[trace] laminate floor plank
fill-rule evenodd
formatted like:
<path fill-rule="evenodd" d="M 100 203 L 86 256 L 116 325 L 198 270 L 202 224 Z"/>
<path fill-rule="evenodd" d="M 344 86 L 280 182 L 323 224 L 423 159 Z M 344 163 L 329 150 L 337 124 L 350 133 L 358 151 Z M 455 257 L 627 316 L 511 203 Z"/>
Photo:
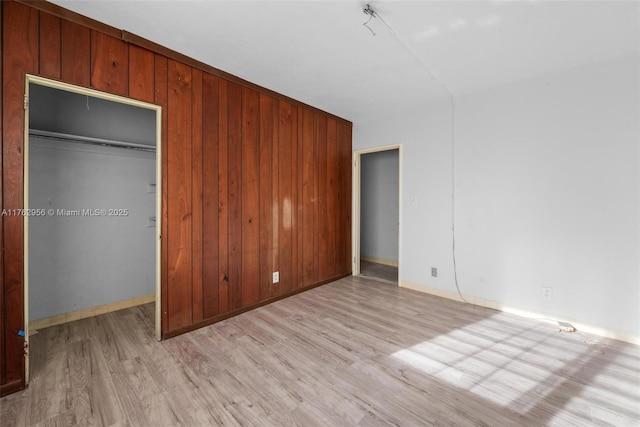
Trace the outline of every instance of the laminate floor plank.
<path fill-rule="evenodd" d="M 363 276 L 375 279 L 380 279 L 385 281 L 391 284 L 397 284 L 398 280 L 398 267 L 373 262 L 369 261 L 361 260 L 360 263 L 360 274 Z"/>
<path fill-rule="evenodd" d="M 265 357 L 263 353 L 259 355 L 261 367 L 272 376 L 293 396 L 298 396 L 299 405 L 305 402 L 313 402 L 314 409 L 323 408 L 328 412 L 330 418 L 335 417 L 340 420 L 352 420 L 361 418 L 362 412 L 358 405 L 347 399 L 336 391 L 334 385 L 340 367 L 332 364 L 326 364 L 327 356 L 315 358 L 311 355 L 319 353 L 314 349 L 311 354 L 307 349 L 302 348 L 298 342 L 286 342 L 276 346 L 266 348 L 271 357 Z M 306 408 L 307 413 L 312 408 Z M 330 425 L 336 425 L 334 420 Z"/>
<path fill-rule="evenodd" d="M 289 424 L 290 419 L 289 414 L 299 406 L 303 399 L 295 393 L 290 392 L 278 378 L 273 375 L 273 369 L 269 369 L 275 362 L 275 357 L 265 346 L 257 344 L 250 336 L 242 338 L 242 349 L 234 359 L 246 369 L 234 370 L 233 374 L 238 378 L 243 387 L 250 387 L 255 397 L 255 401 L 260 402 L 264 405 L 269 404 L 264 408 L 271 418 L 279 419 L 282 424 Z"/>
<path fill-rule="evenodd" d="M 399 288 L 379 280 L 351 276 L 160 343 L 154 339 L 154 303 L 40 330 L 30 337 L 31 383 L 26 390 L 0 399 L 0 426 L 260 426 L 543 426 L 640 425 L 640 347 L 626 343 L 574 333 L 558 332 L 556 326 L 545 319 L 533 320 Z"/>

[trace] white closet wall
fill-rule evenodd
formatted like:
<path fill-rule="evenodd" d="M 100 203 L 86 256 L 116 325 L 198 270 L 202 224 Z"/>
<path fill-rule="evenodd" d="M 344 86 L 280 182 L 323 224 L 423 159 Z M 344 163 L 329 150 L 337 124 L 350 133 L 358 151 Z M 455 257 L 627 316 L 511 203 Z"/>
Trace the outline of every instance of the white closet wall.
<path fill-rule="evenodd" d="M 32 138 L 30 142 L 30 208 L 57 212 L 52 215 L 29 217 L 29 283 L 30 321 L 85 309 L 148 294 L 155 292 L 155 228 L 149 226 L 149 217 L 155 217 L 155 193 L 148 193 L 148 183 L 155 183 L 155 153 Z M 82 209 L 107 209 L 107 216 L 82 216 Z M 127 216 L 108 216 L 109 209 L 128 209 Z M 63 215 L 61 210 L 80 211 L 80 216 Z"/>

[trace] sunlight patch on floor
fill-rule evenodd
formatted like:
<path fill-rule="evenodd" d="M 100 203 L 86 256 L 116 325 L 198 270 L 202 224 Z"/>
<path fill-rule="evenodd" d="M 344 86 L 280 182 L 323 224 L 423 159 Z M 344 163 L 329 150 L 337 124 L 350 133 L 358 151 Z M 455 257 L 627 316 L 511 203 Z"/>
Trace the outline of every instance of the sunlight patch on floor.
<path fill-rule="evenodd" d="M 562 361 L 551 355 L 551 349 L 545 350 L 546 345 L 552 347 L 554 352 L 562 342 L 546 343 L 555 337 L 530 329 L 504 328 L 496 329 L 498 319 L 490 317 L 438 335 L 431 339 L 393 353 L 392 356 L 425 373 L 451 385 L 468 391 L 503 407 L 510 407 L 519 412 L 526 412 L 561 384 L 562 380 L 554 371 L 564 369 L 572 363 L 581 354 L 573 352 L 563 354 Z M 496 335 L 482 336 L 482 330 L 497 330 Z"/>

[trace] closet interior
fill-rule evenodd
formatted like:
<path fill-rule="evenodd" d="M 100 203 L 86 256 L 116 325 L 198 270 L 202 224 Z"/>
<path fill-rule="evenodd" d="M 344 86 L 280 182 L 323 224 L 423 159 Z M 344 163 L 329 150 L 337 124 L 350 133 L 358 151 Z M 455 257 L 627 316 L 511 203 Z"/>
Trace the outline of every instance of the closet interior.
<path fill-rule="evenodd" d="M 93 95 L 78 93 L 31 82 L 28 91 L 28 158 L 25 174 L 28 208 L 26 275 L 28 279 L 27 318 L 31 330 L 88 316 L 106 307 L 122 307 L 156 300 L 157 283 L 157 234 L 156 225 L 158 216 L 156 151 L 158 110 L 123 103 Z"/>

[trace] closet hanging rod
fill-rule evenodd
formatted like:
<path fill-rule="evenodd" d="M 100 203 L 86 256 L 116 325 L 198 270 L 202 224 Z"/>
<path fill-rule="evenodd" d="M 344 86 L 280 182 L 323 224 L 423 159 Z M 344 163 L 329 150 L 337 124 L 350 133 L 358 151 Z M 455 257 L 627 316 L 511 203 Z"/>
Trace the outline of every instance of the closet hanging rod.
<path fill-rule="evenodd" d="M 120 141 L 76 135 L 35 129 L 29 129 L 29 135 L 46 138 L 62 140 L 68 140 L 74 142 L 99 145 L 133 149 L 156 152 L 156 147 L 154 146 L 129 142 Z"/>

